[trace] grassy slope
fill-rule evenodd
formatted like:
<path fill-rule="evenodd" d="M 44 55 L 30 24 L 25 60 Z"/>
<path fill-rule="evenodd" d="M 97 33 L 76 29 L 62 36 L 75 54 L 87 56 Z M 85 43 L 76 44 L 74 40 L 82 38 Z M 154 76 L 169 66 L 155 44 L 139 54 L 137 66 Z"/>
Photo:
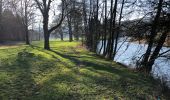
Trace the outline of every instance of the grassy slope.
<path fill-rule="evenodd" d="M 71 42 L 73 43 L 65 42 L 58 42 L 51 42 L 52 51 L 47 51 L 42 49 L 42 43 L 35 42 L 33 46 L 24 46 L 0 49 L 0 60 L 1 58 L 0 67 L 0 100 L 12 99 L 31 100 L 54 100 L 58 99 L 61 100 L 66 99 L 71 100 L 88 99 L 95 100 L 104 99 L 115 100 L 119 99 L 126 100 L 150 100 L 155 99 L 156 96 L 160 95 L 157 84 L 150 78 L 144 76 L 144 75 L 132 72 L 125 68 L 113 62 L 105 60 L 88 51 L 80 46 L 78 42 Z"/>

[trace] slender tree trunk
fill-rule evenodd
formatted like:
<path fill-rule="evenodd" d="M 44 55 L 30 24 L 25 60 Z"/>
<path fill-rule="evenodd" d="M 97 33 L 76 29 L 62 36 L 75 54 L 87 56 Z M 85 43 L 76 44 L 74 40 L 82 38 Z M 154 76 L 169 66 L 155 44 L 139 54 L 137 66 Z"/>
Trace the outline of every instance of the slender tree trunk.
<path fill-rule="evenodd" d="M 74 24 L 74 36 L 76 41 L 79 41 L 79 28 L 78 30 L 79 26 L 78 28 L 78 22 L 75 21 Z"/>
<path fill-rule="evenodd" d="M 116 31 L 115 45 L 114 48 L 113 58 L 114 60 L 117 52 L 118 41 L 120 32 L 120 27 L 121 23 L 122 15 L 124 4 L 124 0 L 122 2 L 122 4 L 120 13 L 119 20 L 118 27 Z"/>
<path fill-rule="evenodd" d="M 87 0 L 83 0 L 83 18 L 84 22 L 83 20 L 84 24 L 84 32 L 86 33 L 84 33 L 86 45 L 87 45 L 87 43 L 88 31 L 87 18 L 87 13 L 86 6 L 86 2 L 85 1 Z M 83 38 L 82 37 L 82 39 L 83 39 Z"/>
<path fill-rule="evenodd" d="M 104 27 L 106 26 L 102 25 L 104 26 L 100 28 L 103 28 L 101 31 L 100 29 L 100 33 L 99 37 L 100 35 L 98 44 L 101 42 L 99 41 L 103 41 L 102 42 L 100 49 L 98 47 L 96 48 L 100 51 L 98 53 L 103 55 L 104 52 L 101 52 L 104 48 L 103 49 L 104 45 L 104 31 L 103 31 Z M 105 8 L 103 3 L 102 13 L 101 11 L 100 23 L 103 17 L 103 20 L 105 18 L 104 15 L 104 10 Z M 101 40 L 100 39 L 101 36 Z"/>
<path fill-rule="evenodd" d="M 113 14 L 113 20 L 112 33 L 112 39 L 110 52 L 109 59 L 113 59 L 114 52 L 113 51 L 115 38 L 116 25 L 116 21 L 117 9 L 117 5 L 118 1 L 116 0 L 115 1 L 113 12 L 114 16 Z"/>
<path fill-rule="evenodd" d="M 110 29 L 110 38 L 108 42 L 109 42 L 108 51 L 108 59 L 112 59 L 113 55 L 114 39 L 115 28 L 116 22 L 116 17 L 117 5 L 118 1 L 116 0 L 115 0 L 114 9 L 112 5 L 113 5 L 113 0 L 111 0 L 111 16 Z"/>
<path fill-rule="evenodd" d="M 26 45 L 30 45 L 29 33 L 28 26 L 28 13 L 27 9 L 29 9 L 27 7 L 28 5 L 26 0 L 24 3 L 25 8 L 24 6 L 24 8 L 25 12 L 24 10 L 25 14 L 24 18 L 25 24 L 24 22 L 25 29 L 25 31 L 26 35 L 25 33 L 26 38 L 25 36 L 26 41 L 25 39 Z"/>
<path fill-rule="evenodd" d="M 107 54 L 106 55 L 108 59 L 112 58 L 110 57 L 111 55 L 110 53 L 111 49 L 112 44 L 111 46 L 112 40 L 112 30 L 113 20 L 112 22 L 113 18 L 113 0 L 111 0 L 111 6 L 110 10 L 111 14 L 110 22 L 109 31 L 109 36 L 107 44 L 107 49 L 106 50 Z"/>
<path fill-rule="evenodd" d="M 64 41 L 63 37 L 63 33 L 61 31 L 60 36 L 61 41 Z"/>
<path fill-rule="evenodd" d="M 71 16 L 69 15 L 67 15 L 67 19 L 69 31 L 69 41 L 72 42 L 73 40 L 72 28 L 71 23 Z"/>
<path fill-rule="evenodd" d="M 99 0 L 97 0 L 96 6 L 96 10 L 94 11 L 95 15 L 94 22 L 94 26 L 95 30 L 94 28 L 93 39 L 93 48 L 92 46 L 93 50 L 91 51 L 96 52 L 98 41 L 99 38 L 100 40 L 100 34 L 97 34 L 101 32 L 99 32 L 100 30 L 98 28 L 98 17 L 99 13 L 98 15 L 99 7 Z"/>
<path fill-rule="evenodd" d="M 99 50 L 99 53 L 100 55 L 103 48 L 104 44 L 104 39 L 102 34 L 102 42 L 101 46 Z M 100 43 L 100 42 L 99 41 L 99 43 Z"/>
<path fill-rule="evenodd" d="M 40 22 L 39 25 L 39 42 L 41 39 L 41 33 Z"/>
<path fill-rule="evenodd" d="M 107 39 L 106 41 L 107 37 L 107 0 L 105 0 L 105 19 L 104 32 L 104 43 L 103 52 L 103 56 L 106 56 L 106 43 Z"/>
<path fill-rule="evenodd" d="M 93 10 L 92 12 L 93 8 L 92 10 L 93 6 L 92 8 L 93 3 L 92 0 L 90 0 L 89 7 L 90 7 L 89 11 L 88 24 L 88 31 L 86 36 L 87 38 L 86 39 L 87 41 L 86 42 L 87 48 L 91 51 L 92 51 L 93 43 L 93 30 L 94 24 L 92 27 L 93 21 Z"/>
<path fill-rule="evenodd" d="M 161 49 L 162 48 L 167 36 L 168 31 L 166 31 L 163 33 L 162 34 L 158 42 L 158 44 L 155 49 L 149 60 L 147 69 L 145 70 L 149 73 L 150 71 L 151 73 L 152 67 L 155 61 L 158 56 Z"/>
<path fill-rule="evenodd" d="M 26 39 L 26 45 L 30 45 L 29 33 L 28 26 L 27 13 L 25 16 L 25 27 Z"/>
<path fill-rule="evenodd" d="M 87 46 L 90 51 L 92 51 L 93 41 L 93 35 L 92 32 L 93 34 L 93 30 L 92 23 L 93 25 L 93 20 L 89 17 L 89 31 L 87 41 Z"/>

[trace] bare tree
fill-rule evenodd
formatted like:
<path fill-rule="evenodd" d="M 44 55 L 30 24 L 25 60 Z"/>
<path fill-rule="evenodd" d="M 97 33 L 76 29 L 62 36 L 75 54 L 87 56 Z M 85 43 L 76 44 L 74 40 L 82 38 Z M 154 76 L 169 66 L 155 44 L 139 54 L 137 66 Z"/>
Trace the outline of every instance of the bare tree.
<path fill-rule="evenodd" d="M 49 13 L 51 5 L 53 1 L 54 0 L 35 0 L 36 3 L 43 17 L 43 24 L 44 38 L 44 49 L 50 50 L 49 37 L 50 39 L 50 33 L 56 29 L 61 25 L 63 20 L 64 20 L 64 0 L 62 0 L 62 10 L 61 14 L 62 12 L 61 16 L 62 15 L 60 20 L 58 24 L 49 29 Z"/>
<path fill-rule="evenodd" d="M 155 46 L 156 44 L 155 50 L 154 48 L 153 53 L 150 53 L 150 57 L 148 58 L 148 62 L 145 63 L 147 63 L 147 67 L 144 67 L 147 72 L 151 72 L 152 68 L 153 65 L 156 59 L 159 55 L 160 51 L 164 45 L 165 42 L 169 32 L 170 32 L 170 16 L 169 12 L 163 9 L 164 8 L 168 7 L 169 6 L 165 5 L 169 3 L 165 1 L 162 3 L 162 8 L 163 10 L 160 15 L 160 17 L 158 21 L 159 21 L 158 27 L 157 28 L 158 32 L 161 32 L 161 36 L 159 38 L 157 42 L 156 40 Z"/>
<path fill-rule="evenodd" d="M 20 21 L 22 25 L 23 24 L 25 32 L 25 41 L 28 46 L 30 44 L 29 31 L 29 26 L 34 23 L 34 13 L 35 9 L 34 4 L 32 0 L 13 0 L 9 1 L 9 2 L 13 10 L 17 15 L 21 16 L 21 19 L 18 19 L 19 23 Z"/>
<path fill-rule="evenodd" d="M 145 52 L 143 60 L 141 64 L 143 67 L 142 66 L 141 70 L 146 70 L 148 72 L 152 71 L 151 70 L 151 68 L 148 68 L 148 60 L 150 56 L 152 48 L 154 43 L 154 39 L 157 33 L 157 31 L 159 20 L 161 13 L 162 8 L 163 0 L 159 0 L 158 7 L 157 8 L 157 12 L 152 25 L 151 32 L 149 38 L 149 42 L 146 53 Z"/>

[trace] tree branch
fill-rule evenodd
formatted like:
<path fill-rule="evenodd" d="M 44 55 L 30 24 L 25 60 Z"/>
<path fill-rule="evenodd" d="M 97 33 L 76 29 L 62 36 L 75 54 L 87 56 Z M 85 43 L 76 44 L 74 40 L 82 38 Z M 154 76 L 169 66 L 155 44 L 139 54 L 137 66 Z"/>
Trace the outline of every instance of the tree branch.
<path fill-rule="evenodd" d="M 41 5 L 40 1 L 36 0 L 34 1 L 37 3 L 38 7 L 43 15 L 44 12 L 42 7 L 41 6 Z"/>
<path fill-rule="evenodd" d="M 64 0 L 62 0 L 62 13 L 61 18 L 58 24 L 53 27 L 49 30 L 49 34 L 60 26 L 68 13 L 64 15 Z"/>

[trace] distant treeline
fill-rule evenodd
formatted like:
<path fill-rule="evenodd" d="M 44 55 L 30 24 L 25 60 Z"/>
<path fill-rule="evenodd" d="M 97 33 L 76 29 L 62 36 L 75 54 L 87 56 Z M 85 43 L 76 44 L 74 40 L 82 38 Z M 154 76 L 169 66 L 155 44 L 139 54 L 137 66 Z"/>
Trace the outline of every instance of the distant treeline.
<path fill-rule="evenodd" d="M 21 22 L 21 17 L 18 15 L 13 14 L 13 12 L 7 9 L 6 9 L 2 12 L 1 19 L 1 25 L 0 36 L 0 40 L 3 41 L 8 41 L 6 40 L 10 41 L 8 40 L 14 41 L 12 40 L 16 41 L 14 40 L 23 41 L 25 40 L 24 27 L 22 23 Z"/>

